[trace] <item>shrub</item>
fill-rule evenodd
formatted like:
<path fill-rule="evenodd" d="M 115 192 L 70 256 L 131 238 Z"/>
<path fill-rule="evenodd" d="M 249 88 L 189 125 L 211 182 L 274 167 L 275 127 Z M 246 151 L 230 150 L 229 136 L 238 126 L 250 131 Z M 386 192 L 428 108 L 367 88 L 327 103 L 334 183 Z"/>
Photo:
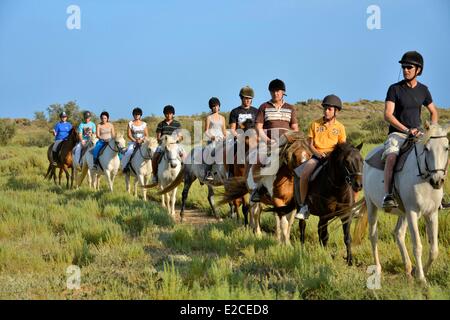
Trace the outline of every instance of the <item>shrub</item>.
<path fill-rule="evenodd" d="M 383 118 L 379 117 L 377 117 L 372 120 L 373 119 L 366 119 L 361 125 L 361 129 L 370 132 L 366 135 L 365 142 L 368 143 L 374 143 L 376 144 L 381 143 L 386 140 L 388 133 L 388 127 L 386 123 Z"/>
<path fill-rule="evenodd" d="M 6 119 L 0 119 L 0 145 L 6 145 L 13 138 L 16 133 L 16 126 L 14 122 L 10 120 Z"/>

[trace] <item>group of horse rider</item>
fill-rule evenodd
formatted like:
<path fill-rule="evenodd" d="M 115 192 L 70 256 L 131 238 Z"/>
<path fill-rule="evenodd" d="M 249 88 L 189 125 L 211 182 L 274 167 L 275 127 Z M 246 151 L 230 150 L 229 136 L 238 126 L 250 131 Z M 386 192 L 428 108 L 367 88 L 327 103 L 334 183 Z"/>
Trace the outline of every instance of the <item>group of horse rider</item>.
<path fill-rule="evenodd" d="M 427 86 L 417 81 L 417 77 L 423 73 L 424 61 L 422 55 L 415 51 L 408 51 L 402 57 L 400 61 L 404 79 L 390 86 L 386 94 L 384 118 L 389 125 L 389 134 L 384 144 L 383 158 L 385 162 L 384 178 L 385 194 L 382 207 L 389 210 L 398 206 L 392 190 L 393 171 L 401 146 L 409 136 L 420 136 L 421 114 L 422 105 L 429 110 L 432 123 L 438 123 L 438 114 Z M 239 93 L 241 104 L 232 110 L 229 117 L 229 127 L 231 135 L 237 136 L 237 129 L 247 128 L 244 124 L 251 123 L 255 128 L 258 139 L 270 145 L 277 144 L 276 138 L 289 131 L 299 131 L 298 122 L 295 107 L 285 101 L 286 87 L 282 80 L 276 79 L 271 81 L 268 87 L 271 97 L 269 101 L 263 103 L 258 109 L 252 106 L 255 91 L 248 86 L 242 88 Z M 300 195 L 297 201 L 297 219 L 307 219 L 309 215 L 308 207 L 305 203 L 308 190 L 308 181 L 315 168 L 321 163 L 325 161 L 336 145 L 346 141 L 346 131 L 344 125 L 337 120 L 337 116 L 343 107 L 341 100 L 338 96 L 332 94 L 327 96 L 322 100 L 323 116 L 310 124 L 307 135 L 308 143 L 313 154 L 304 166 L 300 176 Z M 109 112 L 102 112 L 100 116 L 101 122 L 96 126 L 91 121 L 91 113 L 87 110 L 84 114 L 84 121 L 78 126 L 78 131 L 80 143 L 76 146 L 75 155 L 80 156 L 82 149 L 93 133 L 99 139 L 93 150 L 94 158 L 96 162 L 100 151 L 107 141 L 115 136 L 114 126 L 109 121 Z M 122 170 L 129 171 L 129 162 L 136 149 L 149 136 L 147 124 L 141 119 L 143 112 L 139 107 L 132 110 L 133 120 L 128 123 L 127 133 L 130 142 L 122 160 Z M 209 143 L 223 140 L 227 135 L 225 117 L 220 114 L 220 100 L 213 96 L 209 101 L 210 114 L 205 118 L 205 134 Z M 165 119 L 158 124 L 156 130 L 156 137 L 161 144 L 161 136 L 177 134 L 181 140 L 181 123 L 175 119 L 175 107 L 168 105 L 163 108 Z M 64 111 L 60 116 L 61 121 L 56 124 L 53 131 L 55 142 L 52 159 L 56 159 L 57 145 L 69 136 L 72 126 L 67 120 L 67 115 Z M 157 184 L 157 175 L 158 163 L 163 152 L 159 145 L 152 159 L 153 176 L 152 182 Z M 250 196 L 253 202 L 259 202 L 264 188 L 257 187 Z M 204 180 L 214 180 L 211 170 L 208 170 Z M 186 155 L 180 144 L 180 154 L 183 159 Z"/>

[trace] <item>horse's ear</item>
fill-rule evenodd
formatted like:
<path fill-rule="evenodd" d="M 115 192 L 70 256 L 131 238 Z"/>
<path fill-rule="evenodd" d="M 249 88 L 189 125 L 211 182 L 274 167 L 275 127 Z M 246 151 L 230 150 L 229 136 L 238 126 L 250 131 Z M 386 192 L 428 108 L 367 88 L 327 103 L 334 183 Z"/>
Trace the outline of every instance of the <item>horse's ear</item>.
<path fill-rule="evenodd" d="M 357 146 L 356 147 L 360 152 L 363 146 L 363 142 L 362 142 Z"/>
<path fill-rule="evenodd" d="M 427 129 L 427 132 L 430 128 L 430 124 L 428 120 L 425 122 L 425 123 L 424 127 L 426 131 Z"/>

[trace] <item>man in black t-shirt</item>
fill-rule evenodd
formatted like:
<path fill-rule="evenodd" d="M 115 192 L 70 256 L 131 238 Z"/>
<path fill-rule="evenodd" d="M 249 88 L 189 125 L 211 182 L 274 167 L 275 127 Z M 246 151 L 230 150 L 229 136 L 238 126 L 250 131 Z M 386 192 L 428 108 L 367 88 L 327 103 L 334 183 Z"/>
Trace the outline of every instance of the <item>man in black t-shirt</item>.
<path fill-rule="evenodd" d="M 423 58 L 417 51 L 410 51 L 405 53 L 400 61 L 403 72 L 404 80 L 390 86 L 387 93 L 385 104 L 384 118 L 390 124 L 389 129 L 389 135 L 384 144 L 384 152 L 382 157 L 385 161 L 384 177 L 385 195 L 383 201 L 383 208 L 389 210 L 399 206 L 392 193 L 392 185 L 393 171 L 400 148 L 408 135 L 418 136 L 420 133 L 419 129 L 421 120 L 421 110 L 423 105 L 429 110 L 433 124 L 438 123 L 438 114 L 430 93 L 427 87 L 417 81 L 417 76 L 421 75 L 423 70 Z"/>
<path fill-rule="evenodd" d="M 238 143 L 244 144 L 246 140 L 249 136 L 254 136 L 256 139 L 255 123 L 258 109 L 252 106 L 252 101 L 254 97 L 254 91 L 250 86 L 246 86 L 240 89 L 239 96 L 241 100 L 241 105 L 233 109 L 230 114 L 229 120 L 230 130 L 232 134 L 235 138 L 234 145 L 234 155 L 236 155 L 238 148 Z M 233 166 L 229 165 L 228 167 L 230 176 L 234 175 L 233 174 Z M 243 132 L 248 134 L 239 137 L 237 130 L 239 130 L 241 134 Z M 240 157 L 245 158 L 245 155 L 237 155 Z M 248 130 L 254 130 L 253 133 Z"/>
<path fill-rule="evenodd" d="M 231 111 L 229 121 L 231 132 L 236 138 L 237 134 L 236 129 L 241 129 L 245 132 L 247 129 L 254 128 L 257 112 L 258 114 L 258 109 L 252 106 L 252 100 L 254 97 L 254 92 L 252 88 L 248 86 L 241 88 L 239 96 L 241 100 L 241 105 Z"/>
<path fill-rule="evenodd" d="M 171 135 L 175 132 L 179 139 L 181 136 L 180 130 L 182 129 L 180 122 L 174 119 L 175 112 L 175 108 L 171 105 L 164 106 L 163 112 L 166 119 L 159 123 L 156 129 L 156 137 L 160 145 L 161 143 L 161 137 L 165 135 Z M 158 171 L 158 166 L 161 155 L 163 152 L 162 147 L 158 146 L 152 158 L 152 169 L 153 175 L 152 180 L 152 184 L 158 183 L 158 177 L 157 179 Z M 184 158 L 184 151 L 181 145 L 179 145 L 180 152 Z"/>

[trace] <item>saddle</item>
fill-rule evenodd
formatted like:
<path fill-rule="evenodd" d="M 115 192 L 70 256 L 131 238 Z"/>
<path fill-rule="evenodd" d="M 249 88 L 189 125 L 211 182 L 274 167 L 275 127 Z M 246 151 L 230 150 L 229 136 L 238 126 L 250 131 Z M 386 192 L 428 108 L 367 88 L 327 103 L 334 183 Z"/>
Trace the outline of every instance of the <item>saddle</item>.
<path fill-rule="evenodd" d="M 394 168 L 394 172 L 400 172 L 403 168 L 406 161 L 415 144 L 415 140 L 408 137 L 405 141 L 400 148 L 399 156 L 398 157 Z M 376 168 L 380 170 L 384 170 L 385 161 L 381 159 L 382 155 L 384 151 L 384 148 L 379 148 L 379 150 L 373 154 L 370 158 L 366 159 L 365 158 L 365 162 L 372 167 Z"/>
<path fill-rule="evenodd" d="M 317 165 L 310 177 L 309 182 L 310 182 L 314 181 L 324 166 L 328 163 L 328 159 L 324 160 L 326 161 L 321 162 Z M 302 172 L 304 169 L 306 162 L 303 163 L 295 169 L 294 170 L 296 177 L 294 178 L 300 178 L 300 176 Z"/>

